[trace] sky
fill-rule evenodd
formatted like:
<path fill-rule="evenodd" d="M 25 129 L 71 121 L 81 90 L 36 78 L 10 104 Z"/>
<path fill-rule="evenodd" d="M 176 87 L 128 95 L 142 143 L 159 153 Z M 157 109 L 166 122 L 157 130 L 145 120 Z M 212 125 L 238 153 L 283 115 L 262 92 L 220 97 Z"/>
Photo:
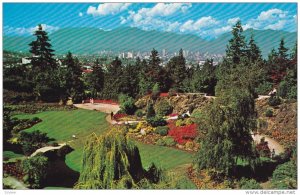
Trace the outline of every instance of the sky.
<path fill-rule="evenodd" d="M 45 30 L 50 33 L 66 27 L 94 27 L 108 31 L 116 28 L 125 27 L 135 27 L 144 30 L 154 30 L 196 35 L 204 39 L 212 39 L 217 37 L 224 33 L 231 31 L 233 25 L 239 20 L 241 20 L 244 30 L 251 28 L 259 30 L 269 29 L 274 30 L 282 30 L 292 32 L 297 31 L 297 3 L 3 3 L 3 30 L 5 35 L 16 35 L 27 36 L 32 34 L 38 24 L 42 24 Z"/>

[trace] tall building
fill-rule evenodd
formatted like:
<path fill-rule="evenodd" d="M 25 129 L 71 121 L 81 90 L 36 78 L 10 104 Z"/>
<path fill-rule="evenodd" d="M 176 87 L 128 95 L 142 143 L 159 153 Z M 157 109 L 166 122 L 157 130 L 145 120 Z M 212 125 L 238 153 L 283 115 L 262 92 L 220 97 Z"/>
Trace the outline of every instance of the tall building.
<path fill-rule="evenodd" d="M 166 57 L 167 56 L 167 52 L 166 49 L 163 49 L 162 52 L 162 57 Z"/>

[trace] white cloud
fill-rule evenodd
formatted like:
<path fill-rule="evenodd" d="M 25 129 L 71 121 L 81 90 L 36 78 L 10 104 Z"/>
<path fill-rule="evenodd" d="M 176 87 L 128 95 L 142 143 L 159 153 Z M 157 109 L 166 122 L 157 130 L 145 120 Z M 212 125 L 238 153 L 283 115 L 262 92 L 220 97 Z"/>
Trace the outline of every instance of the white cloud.
<path fill-rule="evenodd" d="M 5 26 L 4 29 L 4 33 L 8 35 L 30 35 L 34 33 L 37 29 L 38 26 L 26 28 L 22 27 L 16 27 Z M 41 24 L 43 29 L 44 30 L 48 33 L 51 33 L 55 31 L 59 30 L 59 27 L 49 25 L 45 24 Z"/>
<path fill-rule="evenodd" d="M 197 20 L 198 21 L 189 20 L 185 22 L 185 23 L 181 25 L 180 30 L 182 32 L 197 31 L 201 31 L 206 30 L 219 24 L 219 21 L 210 16 L 206 17 L 203 17 Z"/>
<path fill-rule="evenodd" d="M 287 21 L 285 20 L 279 20 L 278 22 L 273 24 L 269 24 L 269 25 L 265 27 L 265 29 L 278 30 L 279 30 L 283 29 Z"/>
<path fill-rule="evenodd" d="M 83 16 L 83 13 L 81 12 L 80 11 L 78 15 L 81 17 Z"/>
<path fill-rule="evenodd" d="M 163 18 L 174 15 L 174 14 L 179 13 L 185 13 L 192 5 L 188 3 L 157 3 L 154 7 L 148 8 L 142 8 L 136 11 L 131 11 L 133 10 L 128 11 L 128 15 L 127 17 L 121 16 L 120 19 L 120 23 L 123 24 L 128 24 L 133 27 L 138 27 L 145 30 L 149 30 L 153 29 L 167 31 L 175 31 L 179 28 L 180 24 L 179 22 L 175 21 L 174 22 L 168 21 L 164 19 Z"/>
<path fill-rule="evenodd" d="M 278 9 L 269 9 L 271 10 L 261 12 L 261 13 L 257 18 L 257 20 L 261 21 L 272 20 L 279 18 L 285 18 L 287 13 L 289 12 Z"/>
<path fill-rule="evenodd" d="M 251 28 L 260 30 L 265 29 L 277 30 L 281 30 L 283 29 L 289 25 L 291 26 L 291 24 L 294 19 L 295 18 L 291 15 L 289 15 L 289 12 L 278 9 L 272 9 L 265 11 L 261 12 L 257 18 L 248 20 L 246 24 L 247 28 Z"/>
<path fill-rule="evenodd" d="M 95 16 L 98 16 L 113 15 L 128 9 L 128 7 L 132 4 L 130 3 L 102 3 L 104 4 L 99 4 L 97 8 L 93 6 L 89 6 L 87 11 L 87 15 L 88 14 Z"/>
<path fill-rule="evenodd" d="M 236 24 L 239 20 L 242 20 L 238 17 L 234 17 L 236 18 L 231 18 L 227 20 L 227 24 L 232 25 L 232 26 Z"/>
<path fill-rule="evenodd" d="M 143 8 L 138 11 L 139 14 L 150 17 L 163 16 L 169 16 L 177 12 L 181 12 L 184 13 L 188 10 L 187 9 L 191 7 L 191 4 L 181 3 L 157 3 L 154 7 L 150 8 Z"/>

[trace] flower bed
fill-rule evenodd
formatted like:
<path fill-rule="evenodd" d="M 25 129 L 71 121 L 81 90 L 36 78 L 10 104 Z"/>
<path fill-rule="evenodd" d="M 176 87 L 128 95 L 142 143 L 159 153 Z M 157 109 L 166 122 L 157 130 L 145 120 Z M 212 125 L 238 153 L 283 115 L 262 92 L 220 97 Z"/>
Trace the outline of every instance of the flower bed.
<path fill-rule="evenodd" d="M 22 180 L 24 176 L 24 174 L 21 168 L 20 169 L 21 165 L 20 167 L 20 162 L 10 162 L 8 163 L 3 163 L 3 170 L 4 174 L 7 174 L 15 177 L 20 180 Z"/>
<path fill-rule="evenodd" d="M 173 113 L 168 115 L 170 117 L 175 117 L 179 115 L 177 113 Z"/>
<path fill-rule="evenodd" d="M 174 138 L 175 141 L 180 144 L 184 144 L 188 141 L 190 141 L 194 140 L 197 136 L 198 135 L 197 128 L 196 124 L 192 124 L 183 126 L 179 126 L 177 127 L 173 121 L 172 121 L 168 123 L 169 130 L 168 135 Z"/>
<path fill-rule="evenodd" d="M 128 116 L 126 115 L 128 114 L 119 113 L 117 114 L 116 114 L 112 117 L 117 121 L 118 121 L 123 118 Z"/>
<path fill-rule="evenodd" d="M 105 104 L 118 105 L 118 102 L 117 102 L 113 100 L 106 100 L 94 99 L 94 101 L 93 99 L 94 103 L 101 103 Z M 90 100 L 91 99 L 86 99 L 88 100 L 84 100 L 84 103 L 91 103 Z"/>

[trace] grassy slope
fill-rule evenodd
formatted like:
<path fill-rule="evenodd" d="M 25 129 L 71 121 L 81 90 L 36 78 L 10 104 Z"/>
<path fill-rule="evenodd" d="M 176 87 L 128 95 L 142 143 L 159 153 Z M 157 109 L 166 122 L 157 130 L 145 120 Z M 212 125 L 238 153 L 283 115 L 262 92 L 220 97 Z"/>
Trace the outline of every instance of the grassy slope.
<path fill-rule="evenodd" d="M 59 143 L 68 141 L 72 141 L 68 144 L 71 145 L 75 150 L 66 156 L 66 162 L 68 166 L 74 170 L 80 171 L 82 151 L 86 138 L 89 135 L 93 132 L 100 134 L 104 132 L 108 129 L 108 125 L 105 119 L 105 113 L 89 110 L 77 109 L 79 110 L 67 111 L 53 111 L 43 112 L 32 115 L 17 115 L 18 118 L 27 118 L 38 117 L 42 119 L 42 122 L 30 128 L 25 130 L 26 131 L 30 132 L 35 130 L 39 130 L 48 134 L 48 136 L 55 139 Z M 72 140 L 72 135 L 75 134 L 78 139 Z"/>
<path fill-rule="evenodd" d="M 48 134 L 48 136 L 55 139 L 59 143 L 73 140 L 71 137 L 74 134 L 79 138 L 69 143 L 75 150 L 66 156 L 66 162 L 69 167 L 80 172 L 82 151 L 85 143 L 86 136 L 90 135 L 93 131 L 99 135 L 103 133 L 107 130 L 109 125 L 105 120 L 105 114 L 103 113 L 89 110 L 77 109 L 79 110 L 67 111 L 52 111 L 44 112 L 32 115 L 18 115 L 17 118 L 27 118 L 38 117 L 42 119 L 42 122 L 26 130 L 30 132 L 35 130 L 39 130 Z M 192 155 L 186 152 L 166 147 L 152 145 L 148 145 L 137 142 L 137 146 L 139 147 L 143 165 L 146 169 L 153 161 L 157 165 L 165 169 L 172 169 L 183 164 L 187 164 L 192 162 Z"/>
<path fill-rule="evenodd" d="M 184 164 L 188 164 L 192 162 L 192 154 L 182 151 L 167 147 L 152 145 L 143 144 L 139 142 L 136 142 L 136 144 L 139 148 L 143 166 L 145 168 L 149 167 L 149 166 L 152 162 L 156 164 L 158 166 L 164 169 L 172 169 L 180 165 Z"/>

